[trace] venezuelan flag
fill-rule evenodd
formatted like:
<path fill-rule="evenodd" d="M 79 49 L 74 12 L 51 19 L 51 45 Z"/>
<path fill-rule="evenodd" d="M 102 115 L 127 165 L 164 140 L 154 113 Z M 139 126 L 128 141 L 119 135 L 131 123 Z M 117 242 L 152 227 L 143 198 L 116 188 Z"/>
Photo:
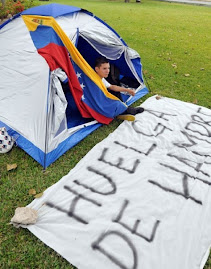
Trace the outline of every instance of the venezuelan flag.
<path fill-rule="evenodd" d="M 108 92 L 101 79 L 85 60 L 80 53 L 61 28 L 53 17 L 49 16 L 23 15 L 22 17 L 31 35 L 31 37 L 38 52 L 47 62 L 51 71 L 55 70 L 57 68 L 62 68 L 67 75 L 70 89 L 76 104 L 83 118 L 95 118 L 99 123 L 107 124 L 111 122 L 114 117 L 126 110 L 127 106 L 115 96 Z"/>

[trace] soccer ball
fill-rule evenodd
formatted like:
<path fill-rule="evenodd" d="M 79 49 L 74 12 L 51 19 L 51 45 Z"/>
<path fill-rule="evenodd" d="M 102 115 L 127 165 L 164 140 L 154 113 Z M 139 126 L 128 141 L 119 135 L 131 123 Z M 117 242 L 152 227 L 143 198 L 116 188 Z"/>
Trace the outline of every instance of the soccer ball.
<path fill-rule="evenodd" d="M 7 131 L 5 127 L 1 127 L 0 130 L 0 153 L 6 153 L 12 149 L 14 142 L 13 138 L 7 133 Z"/>

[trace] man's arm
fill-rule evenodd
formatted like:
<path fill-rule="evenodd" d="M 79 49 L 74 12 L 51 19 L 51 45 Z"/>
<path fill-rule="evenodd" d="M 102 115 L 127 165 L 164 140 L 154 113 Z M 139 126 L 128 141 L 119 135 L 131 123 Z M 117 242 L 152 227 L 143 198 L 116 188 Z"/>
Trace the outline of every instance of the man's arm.
<path fill-rule="evenodd" d="M 116 85 L 112 85 L 108 88 L 111 90 L 118 92 L 126 92 L 131 95 L 134 96 L 135 94 L 135 90 L 128 88 L 121 87 Z"/>

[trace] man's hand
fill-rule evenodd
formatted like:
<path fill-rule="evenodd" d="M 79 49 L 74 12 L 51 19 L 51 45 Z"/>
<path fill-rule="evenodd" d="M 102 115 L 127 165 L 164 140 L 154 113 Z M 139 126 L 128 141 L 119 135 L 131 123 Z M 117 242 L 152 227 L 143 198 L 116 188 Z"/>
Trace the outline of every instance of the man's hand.
<path fill-rule="evenodd" d="M 128 88 L 127 91 L 130 95 L 134 96 L 135 94 L 135 90 Z"/>

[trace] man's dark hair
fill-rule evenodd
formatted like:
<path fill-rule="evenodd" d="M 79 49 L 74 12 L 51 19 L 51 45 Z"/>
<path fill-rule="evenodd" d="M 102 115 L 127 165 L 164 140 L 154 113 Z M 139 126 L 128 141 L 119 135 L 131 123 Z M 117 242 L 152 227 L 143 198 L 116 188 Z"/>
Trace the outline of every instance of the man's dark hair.
<path fill-rule="evenodd" d="M 105 63 L 109 63 L 109 61 L 106 57 L 102 56 L 97 58 L 96 57 L 95 63 L 95 67 L 99 67 L 103 64 Z"/>

